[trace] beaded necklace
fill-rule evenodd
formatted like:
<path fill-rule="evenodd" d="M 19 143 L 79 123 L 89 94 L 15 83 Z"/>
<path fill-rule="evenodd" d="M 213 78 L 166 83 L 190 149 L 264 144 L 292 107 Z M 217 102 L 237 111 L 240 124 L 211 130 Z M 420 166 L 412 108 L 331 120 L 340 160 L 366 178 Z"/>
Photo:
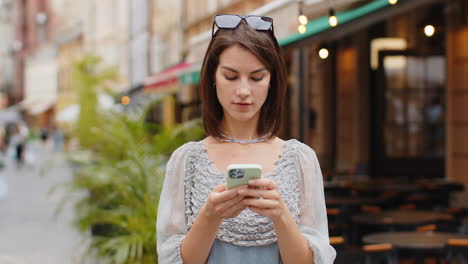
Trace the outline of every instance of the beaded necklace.
<path fill-rule="evenodd" d="M 220 141 L 234 143 L 246 144 L 250 144 L 262 142 L 266 141 L 271 135 L 271 133 L 269 133 L 266 135 L 262 136 L 262 137 L 250 140 L 235 139 L 228 136 L 222 133 L 220 134 L 224 137 L 223 138 L 215 137 L 214 138 Z"/>

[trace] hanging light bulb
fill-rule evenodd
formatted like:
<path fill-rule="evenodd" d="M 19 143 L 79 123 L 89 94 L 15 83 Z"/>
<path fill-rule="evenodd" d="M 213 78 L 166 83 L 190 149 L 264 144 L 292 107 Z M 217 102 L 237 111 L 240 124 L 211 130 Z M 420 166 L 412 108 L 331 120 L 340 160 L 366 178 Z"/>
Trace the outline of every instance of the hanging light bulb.
<path fill-rule="evenodd" d="M 306 25 L 308 22 L 308 20 L 306 16 L 302 14 L 300 16 L 299 14 L 298 20 L 301 25 Z"/>
<path fill-rule="evenodd" d="M 318 53 L 320 58 L 323 60 L 327 59 L 329 55 L 329 53 L 328 49 L 324 48 L 322 48 L 318 51 L 320 52 Z"/>
<path fill-rule="evenodd" d="M 306 31 L 306 25 L 301 24 L 301 25 L 298 26 L 298 31 L 300 34 L 304 34 Z"/>
<path fill-rule="evenodd" d="M 398 1 L 399 0 L 388 0 L 388 2 L 392 5 L 396 4 Z"/>
<path fill-rule="evenodd" d="M 329 12 L 329 25 L 332 27 L 334 27 L 338 25 L 338 18 L 336 17 L 334 9 L 330 9 Z"/>
<path fill-rule="evenodd" d="M 432 37 L 435 33 L 435 27 L 432 25 L 426 25 L 424 28 L 424 32 L 427 37 Z"/>

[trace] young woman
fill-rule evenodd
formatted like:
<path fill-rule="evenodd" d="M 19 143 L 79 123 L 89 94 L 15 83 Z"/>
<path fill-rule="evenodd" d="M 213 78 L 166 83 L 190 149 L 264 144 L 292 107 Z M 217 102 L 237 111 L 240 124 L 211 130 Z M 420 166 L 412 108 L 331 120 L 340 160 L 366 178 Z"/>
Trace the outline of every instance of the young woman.
<path fill-rule="evenodd" d="M 285 96 L 287 75 L 279 46 L 273 32 L 272 18 L 256 16 L 216 15 L 214 22 L 218 29 L 213 35 L 205 56 L 201 72 L 201 89 L 203 121 L 208 137 L 201 141 L 187 143 L 175 151 L 169 161 L 159 204 L 157 224 L 157 246 L 160 264 L 173 263 L 307 263 L 324 264 L 333 263 L 336 253 L 329 244 L 326 212 L 321 171 L 315 153 L 310 147 L 295 140 L 284 141 L 276 136 L 280 127 Z M 259 163 L 263 169 L 262 179 L 249 182 L 250 189 L 245 185 L 232 189 L 226 189 L 226 171 L 228 164 Z"/>

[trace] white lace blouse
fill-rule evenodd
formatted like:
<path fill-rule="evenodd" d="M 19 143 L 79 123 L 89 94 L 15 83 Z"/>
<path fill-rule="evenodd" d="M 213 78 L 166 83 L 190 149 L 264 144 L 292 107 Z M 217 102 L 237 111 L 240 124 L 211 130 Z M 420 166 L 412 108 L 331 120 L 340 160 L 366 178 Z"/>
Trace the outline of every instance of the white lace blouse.
<path fill-rule="evenodd" d="M 214 187 L 225 182 L 225 173 L 220 172 L 209 159 L 205 146 L 202 141 L 188 143 L 175 150 L 168 163 L 159 205 L 157 221 L 157 249 L 160 264 L 171 263 L 182 263 L 180 247 L 182 241 L 196 219 L 201 208 Z M 333 263 L 336 253 L 329 243 L 327 220 L 321 170 L 315 152 L 308 146 L 293 139 L 285 142 L 280 158 L 276 162 L 273 172 L 263 176 L 271 179 L 278 184 L 280 193 L 313 253 L 315 264 L 326 264 Z M 217 240 L 239 246 L 265 246 L 276 242 L 276 235 L 272 222 L 267 218 L 246 209 L 236 217 L 223 220 L 216 236 Z"/>

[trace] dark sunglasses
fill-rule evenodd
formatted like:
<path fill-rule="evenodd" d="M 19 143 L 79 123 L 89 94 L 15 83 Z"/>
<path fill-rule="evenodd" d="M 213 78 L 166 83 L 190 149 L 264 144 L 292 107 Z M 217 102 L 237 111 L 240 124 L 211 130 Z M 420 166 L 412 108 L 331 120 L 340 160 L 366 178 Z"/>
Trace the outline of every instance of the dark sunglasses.
<path fill-rule="evenodd" d="M 237 27 L 243 19 L 246 21 L 249 26 L 256 30 L 266 31 L 271 29 L 273 34 L 273 19 L 270 17 L 253 15 L 243 16 L 232 14 L 222 14 L 220 15 L 216 15 L 214 19 L 212 30 L 212 38 L 216 32 L 214 32 L 215 24 L 218 28 L 227 29 L 233 29 Z"/>

